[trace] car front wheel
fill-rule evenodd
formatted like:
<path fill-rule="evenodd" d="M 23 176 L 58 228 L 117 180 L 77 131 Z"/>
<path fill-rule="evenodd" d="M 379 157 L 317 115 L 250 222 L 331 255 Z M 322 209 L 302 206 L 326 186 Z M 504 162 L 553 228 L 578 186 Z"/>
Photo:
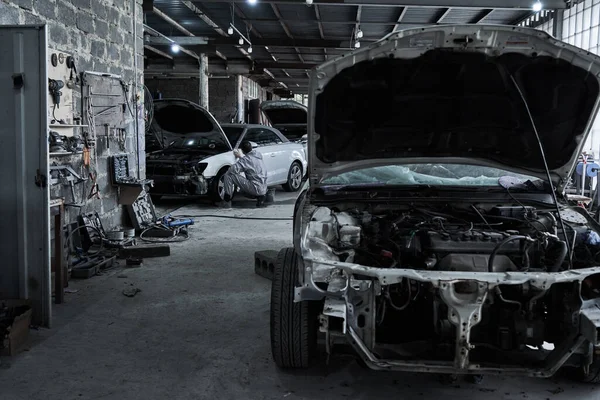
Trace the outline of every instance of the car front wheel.
<path fill-rule="evenodd" d="M 287 182 L 283 185 L 283 189 L 288 192 L 294 192 L 299 190 L 302 184 L 302 167 L 299 162 L 296 161 L 291 164 L 288 174 L 288 178 Z"/>
<path fill-rule="evenodd" d="M 317 353 L 317 331 L 318 303 L 306 301 L 295 303 L 294 298 L 294 292 L 298 277 L 300 258 L 293 248 L 285 248 L 279 252 L 274 270 L 271 293 L 270 318 L 270 331 L 272 355 L 277 367 L 289 369 L 294 368 L 307 368 Z"/>

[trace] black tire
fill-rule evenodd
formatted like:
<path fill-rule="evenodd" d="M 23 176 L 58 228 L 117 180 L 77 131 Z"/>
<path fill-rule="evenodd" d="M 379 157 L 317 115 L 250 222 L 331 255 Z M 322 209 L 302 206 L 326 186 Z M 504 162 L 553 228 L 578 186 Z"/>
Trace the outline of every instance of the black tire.
<path fill-rule="evenodd" d="M 223 177 L 227 171 L 227 168 L 222 168 L 218 173 L 212 180 L 209 186 L 208 195 L 211 201 L 216 203 L 224 200 L 221 188 L 223 183 Z"/>
<path fill-rule="evenodd" d="M 302 186 L 302 179 L 303 175 L 302 166 L 298 161 L 294 161 L 290 167 L 290 169 L 288 172 L 288 179 L 286 183 L 282 185 L 283 189 L 288 192 L 295 192 L 299 190 Z"/>
<path fill-rule="evenodd" d="M 585 383 L 597 384 L 600 383 L 600 360 L 594 355 L 594 360 L 590 366 L 587 373 L 584 371 L 583 367 L 577 368 L 574 372 L 574 379 L 580 382 Z"/>
<path fill-rule="evenodd" d="M 271 292 L 270 321 L 271 351 L 274 361 L 278 367 L 286 369 L 297 369 L 309 367 L 317 352 L 317 319 L 319 310 L 315 305 L 320 303 L 306 301 L 298 303 L 294 303 L 294 293 L 296 284 L 298 280 L 298 273 L 300 258 L 293 248 L 285 248 L 279 252 L 275 266 Z"/>

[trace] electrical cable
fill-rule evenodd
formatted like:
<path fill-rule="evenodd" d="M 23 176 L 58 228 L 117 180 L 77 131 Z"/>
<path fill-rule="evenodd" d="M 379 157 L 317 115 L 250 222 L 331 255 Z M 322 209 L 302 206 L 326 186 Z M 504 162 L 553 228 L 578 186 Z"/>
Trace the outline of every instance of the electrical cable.
<path fill-rule="evenodd" d="M 514 85 L 518 92 L 526 110 L 529 118 L 537 141 L 547 177 L 553 199 L 556 209 L 559 222 L 566 240 L 569 262 L 569 269 L 572 268 L 571 258 L 572 249 L 567 237 L 566 228 L 562 217 L 560 213 L 560 208 L 558 200 L 546 158 L 542 142 L 539 135 L 534 119 L 526 99 L 514 76 L 509 71 L 509 75 Z"/>
<path fill-rule="evenodd" d="M 512 235 L 498 243 L 490 255 L 488 263 L 488 272 L 494 272 L 493 267 L 493 263 L 497 254 L 501 247 L 508 243 L 512 241 L 519 240 L 530 240 L 528 241 L 534 240 L 529 237 L 530 236 L 520 235 Z"/>
<path fill-rule="evenodd" d="M 399 307 L 394 304 L 389 293 L 389 291 L 387 291 L 385 296 L 387 299 L 391 307 L 397 311 L 402 311 L 406 309 L 409 305 L 412 299 L 411 289 L 410 280 L 407 279 L 408 283 L 408 288 L 407 286 L 408 294 L 406 303 Z"/>
<path fill-rule="evenodd" d="M 494 230 L 493 229 L 490 225 L 486 219 L 482 214 L 473 203 L 471 206 L 471 207 L 479 216 L 485 224 L 490 230 Z"/>
<path fill-rule="evenodd" d="M 94 256 L 100 254 L 104 248 L 104 243 L 105 239 L 102 236 L 102 235 L 101 231 L 97 228 L 93 226 L 89 225 L 82 225 L 70 231 L 66 238 L 65 242 L 68 243 L 74 233 L 84 228 L 94 230 L 98 235 L 99 240 L 100 238 L 100 249 L 94 253 L 90 254 L 88 252 L 88 256 Z"/>
<path fill-rule="evenodd" d="M 209 218 L 221 218 L 230 219 L 251 220 L 274 221 L 292 221 L 293 219 L 292 217 L 288 218 L 277 218 L 255 217 L 245 217 L 235 216 L 219 215 L 207 214 L 205 215 L 177 215 L 172 217 L 176 219 L 185 218 L 200 218 L 204 217 Z"/>
<path fill-rule="evenodd" d="M 186 241 L 190 239 L 190 234 L 186 231 L 181 231 L 175 232 L 177 231 L 171 229 L 165 228 L 159 225 L 155 225 L 157 226 L 152 226 L 142 231 L 139 236 L 140 240 L 150 243 L 175 243 L 182 242 Z M 159 229 L 169 231 L 177 234 L 169 238 L 145 238 L 144 235 L 149 231 L 155 229 Z M 183 233 L 181 237 L 179 235 Z"/>

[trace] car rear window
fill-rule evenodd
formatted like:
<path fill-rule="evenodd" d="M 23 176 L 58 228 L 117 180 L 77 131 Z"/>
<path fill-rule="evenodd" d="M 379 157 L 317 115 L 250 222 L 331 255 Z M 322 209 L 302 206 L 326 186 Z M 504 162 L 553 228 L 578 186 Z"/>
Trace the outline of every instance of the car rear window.
<path fill-rule="evenodd" d="M 213 124 L 209 117 L 201 110 L 192 106 L 181 104 L 169 104 L 162 106 L 156 105 L 153 123 L 155 123 L 161 130 L 179 134 L 184 134 L 205 132 L 209 132 L 214 130 Z"/>

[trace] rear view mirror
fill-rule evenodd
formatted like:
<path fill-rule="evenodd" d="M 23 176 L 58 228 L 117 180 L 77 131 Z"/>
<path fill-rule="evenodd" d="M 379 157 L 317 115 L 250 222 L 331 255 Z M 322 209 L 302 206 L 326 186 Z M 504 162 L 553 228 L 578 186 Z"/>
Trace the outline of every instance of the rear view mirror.
<path fill-rule="evenodd" d="M 250 145 L 251 143 L 252 148 L 257 148 L 258 146 L 259 145 L 255 142 L 250 141 Z"/>

